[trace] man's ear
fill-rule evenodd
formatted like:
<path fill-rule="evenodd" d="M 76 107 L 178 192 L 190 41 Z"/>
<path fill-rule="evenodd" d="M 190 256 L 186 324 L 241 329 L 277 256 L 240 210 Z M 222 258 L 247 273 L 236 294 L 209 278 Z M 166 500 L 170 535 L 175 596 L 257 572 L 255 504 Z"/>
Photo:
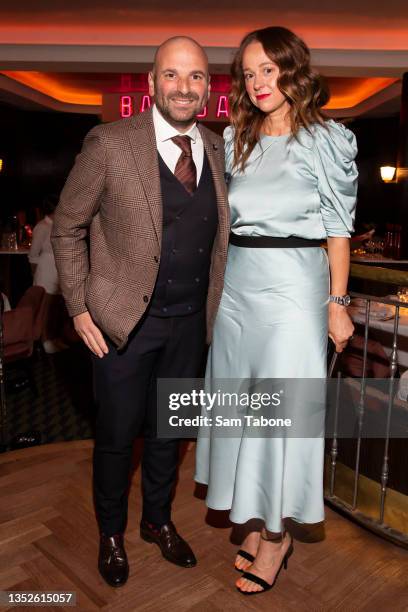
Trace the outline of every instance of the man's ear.
<path fill-rule="evenodd" d="M 152 98 L 155 94 L 154 81 L 154 77 L 153 72 L 150 71 L 148 74 L 148 78 L 149 94 Z"/>
<path fill-rule="evenodd" d="M 208 90 L 207 88 L 208 95 L 208 99 L 210 98 L 211 88 L 211 77 L 209 74 L 208 81 Z"/>

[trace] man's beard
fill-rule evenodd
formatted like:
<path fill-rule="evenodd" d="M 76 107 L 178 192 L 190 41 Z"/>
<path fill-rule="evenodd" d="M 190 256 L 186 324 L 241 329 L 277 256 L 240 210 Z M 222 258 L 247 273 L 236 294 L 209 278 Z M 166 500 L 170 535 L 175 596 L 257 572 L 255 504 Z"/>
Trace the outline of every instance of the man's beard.
<path fill-rule="evenodd" d="M 193 93 L 187 94 L 183 94 L 180 92 L 176 92 L 170 96 L 169 99 L 157 96 L 155 98 L 155 103 L 162 116 L 170 123 L 175 123 L 179 125 L 184 126 L 191 124 L 196 119 L 196 115 L 200 113 L 204 104 L 200 105 L 198 95 Z M 174 98 L 184 100 L 195 101 L 197 104 L 192 107 L 190 113 L 186 115 L 180 112 L 180 116 L 171 111 L 170 101 Z"/>

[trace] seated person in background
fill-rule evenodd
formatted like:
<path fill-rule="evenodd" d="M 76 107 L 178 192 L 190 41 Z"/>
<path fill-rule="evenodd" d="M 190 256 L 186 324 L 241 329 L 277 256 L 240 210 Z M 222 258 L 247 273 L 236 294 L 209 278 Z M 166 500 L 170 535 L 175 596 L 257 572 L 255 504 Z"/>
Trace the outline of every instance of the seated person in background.
<path fill-rule="evenodd" d="M 398 399 L 402 400 L 403 401 L 408 401 L 408 370 L 407 370 L 401 374 L 399 383 L 398 394 Z"/>
<path fill-rule="evenodd" d="M 44 287 L 46 292 L 45 319 L 42 341 L 45 352 L 53 353 L 68 347 L 59 339 L 63 326 L 64 306 L 59 286 L 58 275 L 50 239 L 54 213 L 58 200 L 57 195 L 49 195 L 44 199 L 42 209 L 45 217 L 34 227 L 31 247 L 29 254 L 29 259 L 33 274 L 33 285 Z"/>
<path fill-rule="evenodd" d="M 3 299 L 4 312 L 12 310 L 11 309 L 11 308 L 9 300 L 7 296 L 7 295 L 2 292 L 1 291 L 1 295 Z"/>

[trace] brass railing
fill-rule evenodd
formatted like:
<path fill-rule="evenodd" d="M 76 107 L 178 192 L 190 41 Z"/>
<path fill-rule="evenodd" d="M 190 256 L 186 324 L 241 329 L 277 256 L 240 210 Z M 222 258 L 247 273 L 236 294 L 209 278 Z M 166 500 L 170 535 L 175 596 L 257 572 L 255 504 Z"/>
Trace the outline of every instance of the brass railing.
<path fill-rule="evenodd" d="M 359 398 L 357 411 L 355 449 L 349 454 L 347 466 L 338 459 L 344 441 L 338 431 L 338 420 L 342 413 L 340 386 L 344 381 L 341 368 L 341 358 L 337 375 L 334 416 L 334 425 L 331 437 L 326 444 L 325 501 L 370 530 L 400 545 L 408 547 L 408 492 L 400 492 L 389 487 L 390 471 L 393 467 L 390 463 L 391 420 L 395 403 L 395 397 L 398 379 L 398 349 L 400 314 L 400 308 L 408 305 L 401 302 L 365 294 L 353 293 L 351 297 L 365 299 L 364 342 L 362 356 L 362 376 L 354 381 L 354 387 Z M 391 348 L 389 359 L 390 375 L 386 382 L 388 391 L 384 394 L 384 429 L 381 439 L 376 441 L 376 456 L 370 465 L 382 465 L 375 478 L 362 474 L 361 467 L 363 436 L 363 424 L 366 416 L 367 382 L 367 350 L 370 333 L 370 311 L 372 302 L 391 305 L 395 307 Z M 402 489 L 408 488 L 408 473 L 406 474 L 407 486 Z M 382 457 L 377 456 L 381 451 Z"/>

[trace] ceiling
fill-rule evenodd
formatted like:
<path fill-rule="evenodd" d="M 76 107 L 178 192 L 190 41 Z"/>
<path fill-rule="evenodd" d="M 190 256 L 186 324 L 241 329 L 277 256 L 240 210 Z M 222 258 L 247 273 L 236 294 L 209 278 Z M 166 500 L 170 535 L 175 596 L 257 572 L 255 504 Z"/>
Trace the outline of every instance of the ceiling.
<path fill-rule="evenodd" d="M 103 92 L 123 91 L 123 79 L 145 74 L 150 67 L 156 46 L 169 36 L 183 34 L 195 37 L 208 51 L 212 75 L 227 75 L 232 55 L 243 35 L 252 29 L 269 25 L 281 25 L 291 28 L 304 38 L 311 49 L 313 65 L 328 78 L 332 96 L 329 108 L 333 115 L 350 116 L 375 113 L 380 114 L 398 112 L 402 74 L 408 70 L 408 2 L 393 0 L 376 5 L 368 0 L 344 0 L 340 3 L 328 0 L 323 3 L 312 0 L 286 0 L 285 4 L 262 0 L 204 0 L 186 7 L 186 1 L 150 0 L 146 2 L 131 0 L 98 0 L 94 2 L 87 0 L 43 0 L 35 3 L 31 0 L 2 0 L 0 10 L 0 100 L 28 108 L 91 113 L 100 113 Z"/>
<path fill-rule="evenodd" d="M 0 43 L 64 44 L 157 45 L 165 38 L 176 33 L 194 36 L 205 46 L 236 46 L 243 34 L 252 29 L 269 25 L 281 25 L 294 29 L 314 48 L 402 50 L 408 47 L 408 2 L 399 0 L 377 3 L 370 0 L 344 0 L 340 2 L 333 0 L 287 0 L 283 3 L 263 0 L 221 0 L 205 0 L 187 5 L 185 0 L 151 0 L 143 2 L 132 0 L 96 0 L 42 0 L 38 3 L 31 0 L 2 0 L 0 11 Z"/>

